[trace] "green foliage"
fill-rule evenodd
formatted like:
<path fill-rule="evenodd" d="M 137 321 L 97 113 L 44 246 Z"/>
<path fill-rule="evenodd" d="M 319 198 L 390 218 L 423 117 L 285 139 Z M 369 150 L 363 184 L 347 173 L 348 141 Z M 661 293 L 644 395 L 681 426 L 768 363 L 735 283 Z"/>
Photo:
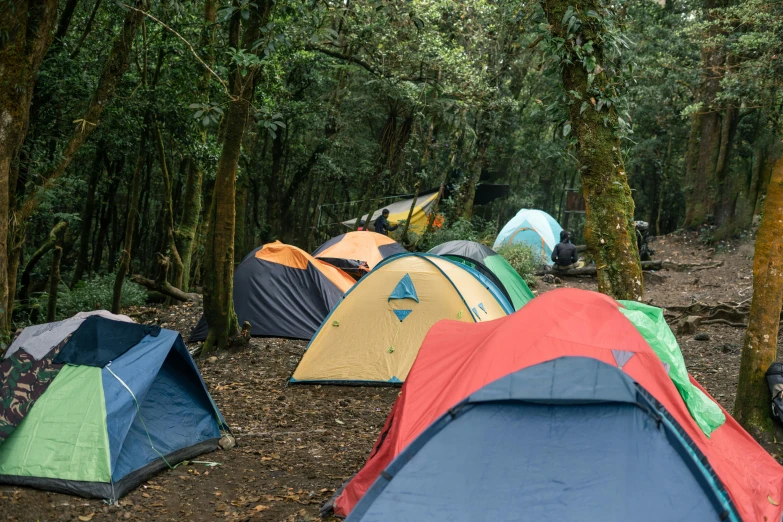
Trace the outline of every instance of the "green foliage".
<path fill-rule="evenodd" d="M 102 276 L 96 276 L 92 279 L 79 282 L 72 290 L 65 285 L 61 285 L 58 292 L 57 313 L 57 320 L 65 319 L 79 312 L 107 309 L 111 306 L 113 288 L 115 277 L 113 273 Z M 132 282 L 126 280 L 123 285 L 121 304 L 122 308 L 144 305 L 147 301 L 147 290 Z M 48 292 L 37 295 L 36 299 L 40 317 L 47 317 Z"/>
<path fill-rule="evenodd" d="M 427 251 L 436 246 L 449 241 L 458 240 L 464 240 L 476 242 L 491 246 L 497 234 L 495 223 L 489 222 L 479 217 L 475 217 L 470 220 L 461 218 L 450 224 L 446 224 L 439 229 L 434 229 L 432 233 L 428 236 L 423 237 L 417 245 L 417 250 L 422 251 Z"/>
<path fill-rule="evenodd" d="M 536 282 L 534 275 L 537 270 L 541 267 L 540 253 L 537 253 L 528 245 L 516 243 L 515 244 L 502 246 L 497 251 L 517 272 L 525 281 L 531 287 L 535 286 Z"/>
<path fill-rule="evenodd" d="M 238 248 L 248 251 L 274 238 L 308 249 L 346 230 L 341 223 L 420 190 L 424 194 L 445 183 L 452 197 L 438 205 L 446 224 L 424 239 L 411 232 L 409 239 L 420 251 L 452 239 L 469 239 L 492 245 L 497 229 L 522 208 L 544 209 L 579 237 L 584 217 L 565 214 L 566 189 L 581 190 L 578 131 L 569 111 L 606 116 L 622 137 L 623 157 L 638 219 L 649 221 L 654 234 L 680 228 L 691 189 L 684 175 L 691 125 L 701 114 L 733 105 L 739 111 L 725 178 L 738 181 L 737 214 L 752 214 L 760 205 L 742 199 L 749 193 L 764 197 L 765 162 L 779 147 L 783 108 L 783 4 L 769 0 L 736 1 L 707 13 L 703 0 L 598 2 L 595 11 L 563 7 L 564 37 L 552 38 L 540 3 L 497 0 L 439 0 L 322 2 L 274 1 L 270 20 L 249 50 L 233 49 L 228 30 L 239 21 L 240 39 L 259 0 L 220 3 L 216 21 L 204 21 L 204 3 L 153 2 L 149 11 L 191 45 L 151 18 L 135 37 L 130 65 L 91 136 L 56 183 L 43 186 L 48 172 L 57 165 L 98 82 L 110 45 L 122 26 L 125 11 L 101 2 L 90 21 L 95 2 L 78 2 L 69 31 L 38 71 L 27 138 L 18 156 L 14 201 L 41 192 L 39 211 L 27 219 L 21 267 L 44 242 L 56 218 L 69 221 L 69 236 L 62 266 L 63 280 L 69 283 L 79 248 L 81 227 L 88 226 L 89 271 L 112 273 L 123 246 L 130 182 L 138 164 L 143 186 L 132 252 L 132 272 L 154 277 L 157 252 L 165 252 L 162 211 L 165 206 L 158 150 L 149 139 L 142 158 L 136 158 L 144 135 L 150 136 L 145 113 L 160 126 L 173 188 L 175 228 L 183 221 L 186 178 L 192 165 L 203 173 L 200 225 L 193 252 L 193 285 L 199 287 L 207 217 L 220 150 L 219 135 L 231 103 L 226 91 L 234 70 L 255 71 L 256 86 L 237 171 L 238 185 L 248 191 L 246 208 L 236 210 L 246 234 Z M 722 78 L 715 108 L 702 99 L 703 49 L 706 45 L 721 49 L 732 68 Z M 508 186 L 507 196 L 474 207 L 472 220 L 462 219 L 465 193 L 476 183 Z M 590 75 L 590 92 L 564 91 L 559 67 L 567 60 L 580 62 Z M 60 314 L 109 305 L 108 295 L 69 306 L 70 295 L 88 292 L 82 286 L 61 292 Z M 31 288 L 44 289 L 50 269 L 48 254 L 32 271 Z M 95 196 L 93 219 L 82 223 L 89 193 Z M 389 136 L 402 129 L 404 137 L 390 146 Z M 98 182 L 92 191 L 88 180 L 97 170 Z"/>

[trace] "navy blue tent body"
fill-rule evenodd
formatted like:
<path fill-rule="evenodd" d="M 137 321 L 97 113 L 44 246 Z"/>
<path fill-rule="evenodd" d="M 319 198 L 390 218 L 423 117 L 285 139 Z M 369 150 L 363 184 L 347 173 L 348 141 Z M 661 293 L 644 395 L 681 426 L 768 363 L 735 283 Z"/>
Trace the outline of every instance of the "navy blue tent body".
<path fill-rule="evenodd" d="M 468 397 L 425 430 L 386 468 L 351 512 L 348 522 L 395 521 L 473 522 L 478 520 L 548 522 L 652 522 L 740 520 L 723 486 L 695 444 L 668 413 L 648 392 L 621 370 L 594 359 L 579 357 L 565 357 L 532 366 L 498 379 Z"/>
<path fill-rule="evenodd" d="M 300 249 L 277 241 L 258 248 L 247 255 L 235 269 L 233 280 L 233 298 L 234 308 L 240 325 L 248 321 L 251 325 L 250 332 L 251 336 L 303 339 L 309 340 L 318 329 L 323 320 L 355 282 L 350 276 L 337 268 L 314 258 Z M 208 336 L 209 326 L 203 315 L 190 334 L 189 341 L 204 341 Z"/>

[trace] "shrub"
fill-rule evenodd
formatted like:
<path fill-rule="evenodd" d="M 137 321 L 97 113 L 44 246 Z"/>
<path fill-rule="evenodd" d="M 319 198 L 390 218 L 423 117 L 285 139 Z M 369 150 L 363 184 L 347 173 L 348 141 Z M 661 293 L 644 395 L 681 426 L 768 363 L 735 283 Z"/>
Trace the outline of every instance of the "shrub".
<path fill-rule="evenodd" d="M 431 234 L 423 237 L 417 246 L 417 250 L 425 252 L 436 246 L 449 241 L 456 240 L 464 240 L 478 242 L 486 245 L 491 246 L 496 235 L 496 226 L 494 222 L 489 221 L 476 217 L 469 220 L 461 218 L 453 223 L 447 223 L 442 227 L 438 229 L 434 229 Z"/>
<path fill-rule="evenodd" d="M 66 285 L 61 285 L 58 291 L 58 298 L 56 316 L 56 320 L 68 318 L 79 312 L 107 309 L 111 307 L 115 277 L 113 273 L 78 282 L 73 289 L 68 289 Z M 126 279 L 124 283 L 120 302 L 121 308 L 144 305 L 147 300 L 147 293 L 144 288 Z M 37 298 L 40 308 L 40 319 L 47 317 L 48 293 L 42 293 Z"/>
<path fill-rule="evenodd" d="M 541 265 L 540 253 L 535 252 L 529 245 L 517 243 L 503 246 L 497 250 L 497 253 L 503 257 L 517 272 L 526 282 L 530 286 L 534 286 L 536 281 L 534 275 Z"/>

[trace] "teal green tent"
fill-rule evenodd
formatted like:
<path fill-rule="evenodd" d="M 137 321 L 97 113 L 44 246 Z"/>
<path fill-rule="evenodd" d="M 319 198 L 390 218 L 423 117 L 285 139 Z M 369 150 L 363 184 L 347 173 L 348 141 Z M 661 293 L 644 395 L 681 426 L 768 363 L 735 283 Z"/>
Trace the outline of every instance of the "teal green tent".
<path fill-rule="evenodd" d="M 522 278 L 504 258 L 488 247 L 476 242 L 461 240 L 457 240 L 444 243 L 431 249 L 429 253 L 440 255 L 472 267 L 493 281 L 511 302 L 515 310 L 519 309 L 532 299 L 534 295 Z"/>

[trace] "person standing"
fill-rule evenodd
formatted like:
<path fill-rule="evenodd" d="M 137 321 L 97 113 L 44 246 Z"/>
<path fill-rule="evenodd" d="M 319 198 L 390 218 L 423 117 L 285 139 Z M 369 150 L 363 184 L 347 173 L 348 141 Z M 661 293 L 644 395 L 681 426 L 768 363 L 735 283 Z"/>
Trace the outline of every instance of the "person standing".
<path fill-rule="evenodd" d="M 374 227 L 376 233 L 382 234 L 388 236 L 388 231 L 393 231 L 397 229 L 399 225 L 391 225 L 388 220 L 389 213 L 389 209 L 383 209 L 381 215 L 375 220 Z"/>

